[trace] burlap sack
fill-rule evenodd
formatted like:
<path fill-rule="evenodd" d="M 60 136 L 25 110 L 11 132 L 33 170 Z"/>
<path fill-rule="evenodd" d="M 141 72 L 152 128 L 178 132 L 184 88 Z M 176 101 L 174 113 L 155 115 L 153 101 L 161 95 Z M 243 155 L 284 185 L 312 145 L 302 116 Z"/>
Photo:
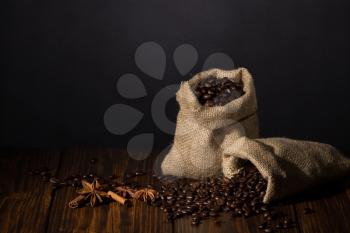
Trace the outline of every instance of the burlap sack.
<path fill-rule="evenodd" d="M 238 171 L 242 164 L 242 160 L 248 160 L 257 168 L 268 183 L 266 193 L 263 200 L 265 203 L 288 196 L 323 183 L 336 176 L 340 176 L 350 172 L 350 159 L 345 157 L 333 147 L 327 144 L 283 138 L 250 139 L 245 137 L 236 140 L 228 147 L 224 149 L 223 154 L 222 166 L 224 175 L 229 178 Z"/>
<path fill-rule="evenodd" d="M 180 108 L 177 119 L 174 141 L 169 153 L 165 157 L 161 164 L 161 171 L 165 175 L 183 176 L 193 178 L 200 178 L 220 174 L 221 172 L 221 147 L 228 142 L 245 135 L 252 138 L 258 137 L 259 132 L 258 128 L 257 103 L 254 85 L 250 73 L 244 68 L 241 68 L 229 71 L 217 69 L 213 69 L 197 74 L 190 80 L 182 83 L 176 95 L 176 99 L 179 104 Z M 220 78 L 227 77 L 234 81 L 242 80 L 245 94 L 238 98 L 223 106 L 205 107 L 199 103 L 193 91 L 199 81 L 210 76 Z"/>

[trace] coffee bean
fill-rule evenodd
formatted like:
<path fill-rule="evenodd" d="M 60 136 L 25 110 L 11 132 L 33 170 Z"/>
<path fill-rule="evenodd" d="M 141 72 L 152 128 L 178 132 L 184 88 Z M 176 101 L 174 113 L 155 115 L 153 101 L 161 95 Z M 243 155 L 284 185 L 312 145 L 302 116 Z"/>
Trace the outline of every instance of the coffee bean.
<path fill-rule="evenodd" d="M 277 223 L 275 227 L 277 229 L 282 229 L 283 227 L 283 223 L 279 222 L 281 223 Z"/>
<path fill-rule="evenodd" d="M 204 217 L 208 217 L 209 216 L 209 212 L 205 211 L 201 213 L 201 216 Z"/>
<path fill-rule="evenodd" d="M 174 179 L 163 177 L 158 177 L 151 180 L 156 184 L 148 185 L 141 185 L 144 187 L 157 189 L 158 193 L 153 201 L 146 202 L 146 204 L 160 208 L 166 215 L 169 222 L 179 218 L 190 215 L 192 225 L 198 225 L 203 219 L 210 218 L 217 218 L 221 212 L 231 212 L 232 216 L 237 217 L 248 217 L 257 214 L 263 214 L 265 221 L 257 227 L 267 232 L 273 231 L 273 225 L 276 229 L 293 227 L 295 224 L 289 219 L 280 215 L 269 206 L 263 203 L 263 199 L 266 192 L 267 183 L 256 168 L 250 164 L 246 164 L 233 178 L 229 179 L 222 177 L 208 177 L 201 180 L 195 180 L 183 178 Z M 64 186 L 72 186 L 75 188 L 80 188 L 82 179 L 91 182 L 95 179 L 107 190 L 114 190 L 120 186 L 127 186 L 136 190 L 140 188 L 140 184 L 126 179 L 121 183 L 117 182 L 114 175 L 110 176 L 106 180 L 91 173 L 82 175 L 78 174 L 71 175 L 61 179 L 55 177 L 51 177 L 47 169 L 36 169 L 31 172 L 52 183 L 52 189 Z M 223 104 L 221 97 L 217 95 L 221 81 L 214 78 L 209 82 L 212 87 L 202 87 L 206 94 L 214 96 L 213 99 L 218 98 L 219 104 Z M 138 170 L 126 173 L 125 178 L 129 178 L 145 174 L 144 170 Z M 276 224 L 271 221 L 275 219 L 282 220 Z M 231 80 L 227 79 L 228 85 L 232 91 L 230 84 Z M 222 87 L 222 92 L 228 89 Z M 131 204 L 130 199 L 127 200 Z M 208 104 L 208 101 L 203 103 Z M 201 93 L 201 91 L 196 92 Z"/>
<path fill-rule="evenodd" d="M 244 93 L 242 87 L 244 85 L 240 82 L 236 82 L 238 83 L 232 81 L 226 77 L 222 78 L 223 79 L 213 77 L 209 77 L 200 81 L 195 88 L 194 93 L 197 97 L 199 102 L 203 105 L 207 107 L 222 106 L 243 95 Z"/>
<path fill-rule="evenodd" d="M 34 172 L 32 173 L 35 175 L 37 175 L 41 172 L 37 169 L 36 169 L 32 171 Z"/>
<path fill-rule="evenodd" d="M 210 211 L 209 214 L 209 216 L 214 217 L 218 216 L 218 214 L 216 212 L 212 211 Z"/>
<path fill-rule="evenodd" d="M 92 158 L 90 161 L 91 164 L 95 164 L 97 161 L 97 159 L 96 158 Z"/>
<path fill-rule="evenodd" d="M 135 177 L 135 174 L 130 173 L 126 173 L 125 176 L 126 179 L 131 179 L 129 178 Z"/>
<path fill-rule="evenodd" d="M 198 225 L 199 223 L 199 221 L 191 221 L 191 224 L 194 225 Z"/>
<path fill-rule="evenodd" d="M 55 184 L 59 184 L 60 182 L 60 180 L 56 178 L 50 178 L 49 182 L 50 180 L 50 183 Z"/>
<path fill-rule="evenodd" d="M 264 223 L 263 223 L 259 225 L 258 226 L 259 229 L 263 229 L 266 228 L 267 224 L 265 221 Z"/>
<path fill-rule="evenodd" d="M 137 170 L 139 171 L 135 171 L 135 176 L 142 176 L 146 174 L 147 173 L 143 170 Z"/>
<path fill-rule="evenodd" d="M 204 94 L 203 96 L 202 94 L 202 98 L 205 100 L 211 99 L 212 97 L 212 96 L 208 94 Z"/>
<path fill-rule="evenodd" d="M 40 174 L 42 176 L 47 176 L 48 172 L 47 174 L 47 171 L 41 171 Z"/>
<path fill-rule="evenodd" d="M 290 222 L 291 221 L 287 218 L 285 218 L 283 222 L 285 224 L 289 224 Z"/>

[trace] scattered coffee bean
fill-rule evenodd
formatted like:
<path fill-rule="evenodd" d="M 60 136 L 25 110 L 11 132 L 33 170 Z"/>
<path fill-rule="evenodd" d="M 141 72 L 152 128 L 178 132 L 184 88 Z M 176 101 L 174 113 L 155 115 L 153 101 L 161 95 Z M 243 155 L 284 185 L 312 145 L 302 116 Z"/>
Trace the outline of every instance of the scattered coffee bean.
<path fill-rule="evenodd" d="M 97 163 L 97 159 L 96 158 L 92 158 L 90 161 L 91 164 L 93 164 Z"/>
<path fill-rule="evenodd" d="M 191 225 L 198 225 L 202 220 L 212 218 L 216 224 L 221 224 L 217 217 L 223 212 L 231 213 L 233 217 L 248 217 L 259 214 L 263 216 L 265 221 L 257 227 L 265 232 L 272 232 L 277 229 L 284 229 L 296 226 L 288 217 L 278 213 L 269 206 L 263 203 L 263 198 L 266 192 L 267 182 L 253 165 L 247 164 L 240 172 L 230 179 L 222 177 L 210 177 L 200 180 L 187 179 L 187 178 L 174 179 L 166 177 L 158 177 L 154 181 L 156 185 L 142 185 L 144 187 L 156 189 L 158 193 L 152 201 L 150 200 L 146 202 L 147 204 L 161 209 L 167 216 L 168 221 L 172 221 L 187 216 L 191 216 Z M 124 196 L 128 192 L 116 191 L 118 187 L 125 187 L 130 190 L 137 190 L 141 185 L 127 179 L 133 177 L 146 174 L 143 170 L 126 173 L 124 182 L 120 183 L 115 181 L 116 175 L 109 176 L 108 179 L 104 179 L 92 173 L 84 174 L 76 174 L 68 176 L 62 179 L 50 176 L 48 169 L 41 169 L 32 170 L 32 175 L 37 175 L 51 183 L 54 190 L 60 187 L 74 187 L 76 190 L 82 186 L 81 181 L 84 180 L 91 182 L 95 179 L 107 190 L 114 190 L 121 196 L 127 198 L 126 206 L 131 206 L 131 196 Z"/>
<path fill-rule="evenodd" d="M 263 224 L 258 225 L 259 230 L 260 229 L 262 229 L 266 228 L 267 224 L 266 222 L 261 223 Z"/>
<path fill-rule="evenodd" d="M 280 222 L 276 224 L 275 227 L 277 229 L 282 229 L 283 227 L 283 223 Z"/>
<path fill-rule="evenodd" d="M 60 180 L 56 178 L 50 178 L 49 182 L 50 180 L 50 183 L 55 184 L 59 184 L 60 182 Z"/>
<path fill-rule="evenodd" d="M 290 222 L 291 221 L 287 218 L 285 218 L 283 222 L 285 224 L 289 224 Z"/>
<path fill-rule="evenodd" d="M 146 174 L 147 173 L 143 170 L 137 170 L 139 171 L 135 171 L 135 176 L 142 176 Z"/>
<path fill-rule="evenodd" d="M 132 178 L 136 176 L 135 173 L 126 173 L 125 176 L 126 179 L 128 179 Z"/>

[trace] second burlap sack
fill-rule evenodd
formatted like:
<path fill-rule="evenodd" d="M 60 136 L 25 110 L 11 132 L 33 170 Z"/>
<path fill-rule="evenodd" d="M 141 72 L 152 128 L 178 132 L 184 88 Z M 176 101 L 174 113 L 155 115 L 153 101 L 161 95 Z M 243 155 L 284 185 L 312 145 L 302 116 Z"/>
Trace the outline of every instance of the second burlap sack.
<path fill-rule="evenodd" d="M 182 177 L 200 178 L 221 174 L 221 148 L 233 140 L 242 136 L 247 136 L 251 138 L 255 138 L 259 136 L 259 132 L 257 112 L 257 102 L 253 80 L 249 72 L 244 68 L 234 69 L 229 71 L 217 69 L 213 69 L 199 73 L 188 81 L 182 82 L 180 88 L 176 94 L 176 99 L 179 104 L 180 108 L 177 118 L 175 135 L 173 144 L 170 151 L 165 157 L 161 164 L 161 172 L 165 175 L 170 175 Z M 200 81 L 212 76 L 220 79 L 226 77 L 236 82 L 242 81 L 244 94 L 240 97 L 223 106 L 206 107 L 200 104 L 193 91 Z"/>
<path fill-rule="evenodd" d="M 332 146 L 321 143 L 283 138 L 250 139 L 246 137 L 242 137 L 234 141 L 227 147 L 223 151 L 222 165 L 224 175 L 229 178 L 238 172 L 244 161 L 249 161 L 257 168 L 268 183 L 266 193 L 263 200 L 266 204 L 273 200 L 280 199 L 329 181 L 332 178 L 346 174 L 350 174 L 350 159 L 344 156 Z"/>

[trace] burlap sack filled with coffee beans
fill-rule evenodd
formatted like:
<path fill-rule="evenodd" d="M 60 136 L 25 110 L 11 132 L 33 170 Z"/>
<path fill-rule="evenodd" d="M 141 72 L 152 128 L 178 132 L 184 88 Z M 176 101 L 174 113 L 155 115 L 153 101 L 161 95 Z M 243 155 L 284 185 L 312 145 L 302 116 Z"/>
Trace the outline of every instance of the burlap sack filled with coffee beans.
<path fill-rule="evenodd" d="M 180 88 L 176 94 L 176 99 L 179 104 L 180 108 L 177 118 L 176 129 L 173 144 L 170 151 L 165 157 L 161 164 L 161 170 L 164 175 L 168 175 L 181 176 L 193 178 L 200 178 L 220 174 L 221 172 L 221 147 L 235 139 L 244 136 L 255 138 L 259 136 L 257 110 L 257 103 L 254 85 L 250 73 L 244 68 L 234 69 L 229 71 L 217 69 L 213 69 L 199 73 L 188 81 L 182 82 Z M 244 94 L 240 97 L 222 106 L 218 106 L 208 107 L 200 104 L 194 92 L 196 85 L 202 80 L 210 77 L 215 77 L 219 79 L 226 77 L 235 82 L 242 81 Z"/>
<path fill-rule="evenodd" d="M 292 195 L 320 184 L 324 182 L 328 182 L 331 178 L 348 174 L 350 175 L 350 159 L 345 157 L 333 147 L 327 144 L 321 143 L 283 138 L 250 139 L 246 137 L 241 137 L 235 141 L 223 151 L 223 161 L 222 165 L 224 175 L 229 178 L 238 172 L 244 161 L 248 160 L 257 168 L 268 183 L 266 193 L 263 200 L 265 203 L 288 196 Z"/>

